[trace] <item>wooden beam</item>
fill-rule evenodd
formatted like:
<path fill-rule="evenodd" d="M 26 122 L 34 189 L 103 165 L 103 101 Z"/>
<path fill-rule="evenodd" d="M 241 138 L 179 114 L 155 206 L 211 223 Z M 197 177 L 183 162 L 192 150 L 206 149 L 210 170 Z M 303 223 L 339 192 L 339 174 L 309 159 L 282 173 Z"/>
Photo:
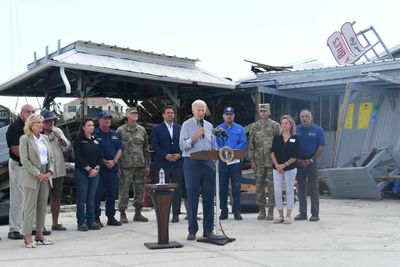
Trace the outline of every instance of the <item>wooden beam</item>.
<path fill-rule="evenodd" d="M 167 96 L 171 99 L 176 107 L 180 108 L 180 100 L 179 100 L 176 87 L 170 89 L 170 88 L 166 86 L 162 86 L 162 89 Z"/>
<path fill-rule="evenodd" d="M 351 94 L 350 83 L 347 83 L 346 86 L 345 92 L 342 105 L 343 109 L 343 111 L 339 113 L 338 124 L 338 129 L 337 127 L 335 142 L 333 150 L 332 164 L 332 168 L 338 167 L 337 166 L 337 157 L 339 153 L 341 135 L 344 128 L 345 121 L 347 116 L 348 108 L 351 96 Z"/>

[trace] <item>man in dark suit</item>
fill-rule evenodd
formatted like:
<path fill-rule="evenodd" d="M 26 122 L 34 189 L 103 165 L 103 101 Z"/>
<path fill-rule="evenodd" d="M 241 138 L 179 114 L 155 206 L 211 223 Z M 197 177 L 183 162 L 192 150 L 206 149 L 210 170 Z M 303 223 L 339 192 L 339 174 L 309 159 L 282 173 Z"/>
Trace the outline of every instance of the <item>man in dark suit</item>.
<path fill-rule="evenodd" d="M 156 178 L 158 177 L 161 167 L 165 173 L 165 183 L 178 183 L 178 188 L 176 189 L 172 205 L 172 215 L 173 213 L 172 223 L 179 222 L 179 217 L 181 201 L 181 191 L 180 187 L 183 177 L 182 161 L 181 152 L 179 146 L 179 141 L 181 126 L 178 124 L 174 123 L 175 113 L 175 108 L 172 106 L 165 106 L 162 111 L 162 115 L 165 121 L 153 127 L 151 138 L 151 144 L 154 151 L 154 161 Z"/>

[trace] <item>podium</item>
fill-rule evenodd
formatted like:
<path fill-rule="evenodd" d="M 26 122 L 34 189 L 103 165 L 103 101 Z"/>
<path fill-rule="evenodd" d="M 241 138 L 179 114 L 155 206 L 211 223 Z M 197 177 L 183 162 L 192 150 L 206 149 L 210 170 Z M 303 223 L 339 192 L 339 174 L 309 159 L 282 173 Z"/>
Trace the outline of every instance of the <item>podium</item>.
<path fill-rule="evenodd" d="M 228 146 L 224 146 L 219 150 L 201 151 L 195 152 L 190 154 L 190 158 L 196 160 L 213 160 L 215 164 L 216 174 L 216 191 L 215 189 L 216 195 L 216 227 L 215 231 L 216 237 L 205 238 L 201 238 L 197 239 L 198 242 L 202 242 L 214 244 L 219 245 L 224 245 L 237 239 L 233 238 L 229 238 L 224 235 L 219 237 L 218 228 L 220 224 L 219 213 L 220 198 L 219 200 L 219 160 L 224 161 L 222 162 L 228 163 L 234 160 L 240 159 L 240 160 L 244 158 L 244 152 L 241 150 L 234 150 Z"/>
<path fill-rule="evenodd" d="M 175 183 L 168 183 L 166 184 L 149 184 L 145 186 L 150 190 L 150 196 L 154 205 L 156 214 L 157 221 L 158 235 L 158 242 L 144 243 L 145 246 L 150 249 L 178 248 L 183 247 L 183 245 L 177 242 L 173 241 L 169 241 L 169 218 L 172 200 L 173 198 L 175 189 L 179 186 Z"/>

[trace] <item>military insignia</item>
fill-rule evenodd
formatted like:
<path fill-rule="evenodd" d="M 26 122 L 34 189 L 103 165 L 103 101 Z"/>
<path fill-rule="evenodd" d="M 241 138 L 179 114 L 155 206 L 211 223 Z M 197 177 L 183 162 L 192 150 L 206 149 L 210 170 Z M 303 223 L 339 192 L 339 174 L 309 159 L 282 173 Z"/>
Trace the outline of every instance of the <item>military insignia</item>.
<path fill-rule="evenodd" d="M 225 146 L 221 148 L 219 152 L 219 156 L 220 160 L 226 163 L 227 163 L 231 162 L 234 158 L 234 152 L 232 148 L 228 146 Z"/>

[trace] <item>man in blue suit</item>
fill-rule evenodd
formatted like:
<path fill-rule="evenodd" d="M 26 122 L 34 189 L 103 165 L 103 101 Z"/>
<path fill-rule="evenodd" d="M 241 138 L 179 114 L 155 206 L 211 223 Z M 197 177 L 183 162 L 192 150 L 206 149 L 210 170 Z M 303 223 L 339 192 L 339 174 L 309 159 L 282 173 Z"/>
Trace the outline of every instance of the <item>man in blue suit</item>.
<path fill-rule="evenodd" d="M 172 211 L 173 217 L 171 222 L 175 223 L 179 221 L 179 217 L 181 201 L 181 184 L 183 177 L 183 163 L 181 153 L 179 146 L 179 141 L 181 126 L 178 124 L 174 123 L 175 113 L 175 108 L 172 106 L 165 106 L 162 111 L 162 115 L 165 121 L 153 127 L 151 138 L 151 144 L 154 151 L 154 161 L 156 178 L 158 177 L 161 167 L 165 173 L 165 183 L 178 183 L 178 188 L 176 189 L 172 205 Z"/>

